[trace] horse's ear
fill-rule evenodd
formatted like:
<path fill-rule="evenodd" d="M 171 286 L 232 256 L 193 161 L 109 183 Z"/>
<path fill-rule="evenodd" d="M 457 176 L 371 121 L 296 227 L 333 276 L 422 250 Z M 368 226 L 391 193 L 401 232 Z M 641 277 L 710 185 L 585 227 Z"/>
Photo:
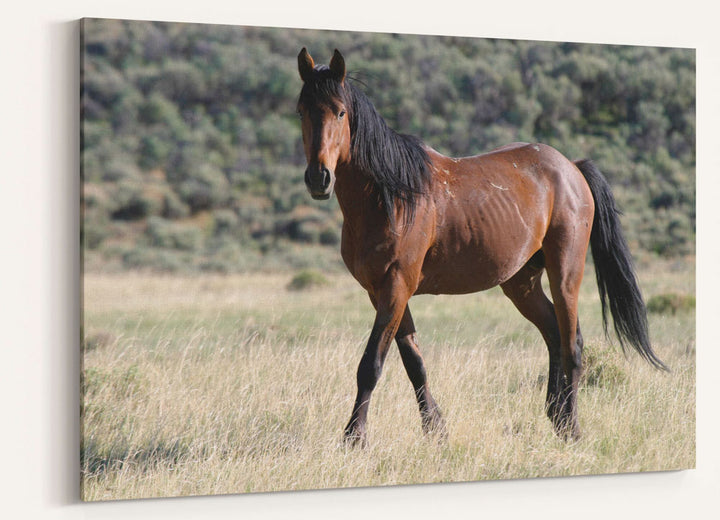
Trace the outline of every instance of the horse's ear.
<path fill-rule="evenodd" d="M 305 82 L 309 79 L 314 67 L 314 62 L 312 58 L 307 51 L 307 50 L 304 46 L 298 56 L 298 68 L 301 79 Z"/>
<path fill-rule="evenodd" d="M 334 54 L 330 62 L 329 67 L 335 76 L 338 81 L 343 82 L 345 78 L 346 72 L 345 61 L 341 53 L 335 48 Z"/>

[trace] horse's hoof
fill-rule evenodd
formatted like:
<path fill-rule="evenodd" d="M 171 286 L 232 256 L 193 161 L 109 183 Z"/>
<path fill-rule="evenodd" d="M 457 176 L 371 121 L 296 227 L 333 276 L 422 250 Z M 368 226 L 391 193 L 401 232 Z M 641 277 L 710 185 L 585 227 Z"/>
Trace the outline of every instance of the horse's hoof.
<path fill-rule="evenodd" d="M 423 434 L 434 437 L 440 442 L 446 442 L 448 435 L 445 420 L 439 412 L 437 412 L 431 415 L 423 417 L 422 424 Z"/>
<path fill-rule="evenodd" d="M 566 442 L 573 442 L 579 440 L 581 436 L 578 421 L 566 416 L 553 416 L 551 418 L 556 435 Z"/>
<path fill-rule="evenodd" d="M 366 434 L 364 430 L 360 430 L 355 428 L 346 428 L 345 430 L 343 439 L 346 445 L 352 448 L 358 447 L 363 448 L 367 448 L 367 443 Z"/>
<path fill-rule="evenodd" d="M 558 436 L 564 441 L 570 443 L 580 440 L 581 434 L 578 427 L 576 426 L 567 428 L 560 432 L 557 432 Z"/>

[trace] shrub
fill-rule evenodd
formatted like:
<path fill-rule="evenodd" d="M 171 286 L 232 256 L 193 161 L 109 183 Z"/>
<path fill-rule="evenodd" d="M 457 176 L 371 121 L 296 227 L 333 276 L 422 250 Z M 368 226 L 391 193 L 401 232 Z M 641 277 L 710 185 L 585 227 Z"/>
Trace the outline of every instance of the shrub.
<path fill-rule="evenodd" d="M 133 181 L 137 183 L 141 181 L 141 173 L 135 164 L 131 162 L 123 160 L 122 158 L 113 158 L 108 162 L 100 166 L 102 180 L 108 182 L 112 182 Z"/>
<path fill-rule="evenodd" d="M 339 244 L 341 240 L 340 231 L 334 227 L 327 227 L 321 231 L 319 235 L 319 240 L 321 244 L 326 245 L 335 245 Z"/>
<path fill-rule="evenodd" d="M 670 314 L 674 315 L 679 312 L 687 312 L 695 308 L 695 297 L 692 295 L 672 293 L 665 293 L 651 297 L 647 303 L 647 308 L 648 312 L 658 314 Z"/>
<path fill-rule="evenodd" d="M 168 189 L 165 194 L 163 201 L 162 217 L 169 219 L 177 219 L 186 217 L 191 213 L 189 208 L 172 189 Z"/>
<path fill-rule="evenodd" d="M 147 234 L 150 239 L 152 245 L 158 247 L 188 251 L 197 251 L 201 246 L 203 241 L 202 230 L 192 225 L 173 222 L 157 217 L 150 217 L 148 220 Z"/>
<path fill-rule="evenodd" d="M 122 254 L 122 260 L 124 268 L 133 269 L 148 268 L 156 271 L 169 272 L 176 272 L 184 270 L 188 270 L 191 268 L 192 256 L 184 255 L 180 251 L 166 250 L 160 250 L 149 248 L 137 247 L 127 251 Z"/>
<path fill-rule="evenodd" d="M 214 224 L 214 234 L 219 235 L 232 233 L 237 227 L 239 221 L 235 212 L 228 209 L 220 209 L 213 212 Z"/>
<path fill-rule="evenodd" d="M 147 190 L 142 181 L 126 179 L 118 183 L 113 193 L 113 207 L 111 213 L 112 220 L 131 221 L 140 220 L 150 215 L 160 213 L 162 205 L 162 200 L 155 195 L 152 190 Z"/>
<path fill-rule="evenodd" d="M 229 185 L 222 171 L 210 164 L 201 164 L 198 168 L 190 173 L 187 179 L 180 184 L 179 191 L 183 200 L 190 208 L 193 213 L 222 205 L 228 199 Z"/>
<path fill-rule="evenodd" d="M 84 248 L 90 250 L 98 249 L 104 241 L 110 234 L 110 230 L 106 216 L 93 211 L 92 216 L 86 211 L 81 228 L 81 243 Z"/>
<path fill-rule="evenodd" d="M 600 350 L 593 347 L 585 348 L 583 355 L 583 371 L 581 380 L 581 384 L 585 386 L 606 387 L 612 387 L 624 384 L 628 377 L 624 368 L 618 363 L 618 359 L 622 359 L 617 353 L 609 349 Z"/>
<path fill-rule="evenodd" d="M 146 135 L 141 138 L 139 143 L 138 158 L 138 165 L 145 170 L 163 166 L 170 155 L 171 149 L 171 144 L 167 141 L 155 135 Z"/>
<path fill-rule="evenodd" d="M 329 284 L 328 280 L 320 273 L 318 271 L 307 269 L 296 274 L 287 286 L 288 290 L 296 291 L 310 289 L 327 285 Z"/>
<path fill-rule="evenodd" d="M 111 345 L 117 342 L 118 338 L 111 332 L 105 331 L 99 331 L 92 334 L 88 334 L 85 338 L 83 343 L 84 351 L 87 352 Z"/>

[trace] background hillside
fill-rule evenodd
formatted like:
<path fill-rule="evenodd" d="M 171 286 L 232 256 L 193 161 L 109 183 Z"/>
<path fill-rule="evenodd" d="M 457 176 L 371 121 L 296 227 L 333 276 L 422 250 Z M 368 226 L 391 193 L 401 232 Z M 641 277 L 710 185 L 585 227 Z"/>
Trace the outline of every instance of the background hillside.
<path fill-rule="evenodd" d="M 85 269 L 91 270 L 146 269 L 226 272 L 340 265 L 337 251 L 341 219 L 336 201 L 315 202 L 307 194 L 303 183 L 304 159 L 295 105 L 301 84 L 296 71 L 296 55 L 306 45 L 317 61 L 326 63 L 335 47 L 344 53 L 348 66 L 390 125 L 401 132 L 418 135 L 439 151 L 456 156 L 475 154 L 515 140 L 540 141 L 554 146 L 571 158 L 592 157 L 609 178 L 623 212 L 626 232 L 636 254 L 674 256 L 694 254 L 695 229 L 695 54 L 693 50 L 500 40 L 102 20 L 83 21 L 82 153 Z"/>

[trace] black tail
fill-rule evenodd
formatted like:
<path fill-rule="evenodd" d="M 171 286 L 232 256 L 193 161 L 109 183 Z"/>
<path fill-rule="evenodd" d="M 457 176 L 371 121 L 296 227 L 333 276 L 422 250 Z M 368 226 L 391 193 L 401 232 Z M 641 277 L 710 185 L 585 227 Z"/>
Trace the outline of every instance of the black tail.
<path fill-rule="evenodd" d="M 607 312 L 608 302 L 613 319 L 614 327 L 622 348 L 628 343 L 645 359 L 656 368 L 668 370 L 666 366 L 656 355 L 652 349 L 649 339 L 646 309 L 633 268 L 631 255 L 621 229 L 614 198 L 609 185 L 600 171 L 590 160 L 582 160 L 575 163 L 584 176 L 591 190 L 595 204 L 594 222 L 591 232 L 590 245 L 595 265 L 597 284 L 600 296 L 604 329 L 607 335 Z"/>

